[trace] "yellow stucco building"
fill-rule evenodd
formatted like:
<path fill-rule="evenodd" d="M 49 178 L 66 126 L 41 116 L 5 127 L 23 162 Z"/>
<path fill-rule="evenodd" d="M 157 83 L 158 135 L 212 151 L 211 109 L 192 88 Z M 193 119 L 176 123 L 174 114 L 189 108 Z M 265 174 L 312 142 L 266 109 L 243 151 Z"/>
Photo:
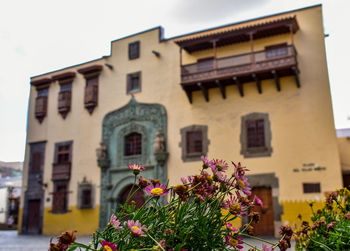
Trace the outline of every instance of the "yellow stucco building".
<path fill-rule="evenodd" d="M 21 206 L 21 233 L 55 234 L 68 229 L 77 229 L 79 234 L 88 234 L 106 223 L 113 209 L 125 201 L 125 194 L 134 179 L 126 166 L 132 162 L 143 163 L 147 168 L 146 177 L 157 177 L 163 181 L 170 180 L 170 185 L 178 183 L 181 177 L 199 172 L 201 155 L 241 162 L 250 169 L 248 176 L 254 193 L 263 198 L 265 204 L 263 226 L 256 234 L 276 234 L 282 222 L 293 224 L 299 213 L 309 214 L 307 200 L 322 201 L 324 192 L 333 190 L 342 186 L 342 175 L 331 102 L 322 19 L 322 7 L 318 5 L 310 7 L 227 25 L 167 39 L 163 38 L 160 27 L 112 41 L 110 55 L 93 61 L 32 77 L 28 116 L 28 123 Z M 139 193 L 137 200 L 141 203 L 144 195 Z"/>

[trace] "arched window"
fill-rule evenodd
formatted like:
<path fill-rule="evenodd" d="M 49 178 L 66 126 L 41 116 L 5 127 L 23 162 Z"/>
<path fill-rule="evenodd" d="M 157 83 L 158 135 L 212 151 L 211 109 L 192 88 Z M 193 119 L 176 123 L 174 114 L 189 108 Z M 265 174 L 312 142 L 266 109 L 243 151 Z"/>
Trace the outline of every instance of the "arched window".
<path fill-rule="evenodd" d="M 127 156 L 136 155 L 140 155 L 142 152 L 142 135 L 138 133 L 134 132 L 129 134 L 124 138 L 124 155 Z"/>

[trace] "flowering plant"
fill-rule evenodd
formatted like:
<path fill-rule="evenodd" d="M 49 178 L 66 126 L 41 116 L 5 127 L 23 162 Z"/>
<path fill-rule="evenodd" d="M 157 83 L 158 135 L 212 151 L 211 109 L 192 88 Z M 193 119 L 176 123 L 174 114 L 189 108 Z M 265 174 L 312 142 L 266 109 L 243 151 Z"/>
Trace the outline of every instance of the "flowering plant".
<path fill-rule="evenodd" d="M 350 192 L 346 187 L 327 194 L 326 197 L 325 206 L 315 212 L 313 208 L 313 203 L 309 203 L 312 211 L 311 224 L 307 221 L 303 221 L 300 227 L 295 231 L 296 247 L 297 250 L 350 250 Z"/>
<path fill-rule="evenodd" d="M 136 250 L 161 250 L 165 251 L 206 250 L 241 250 L 245 244 L 249 246 L 254 250 L 272 250 L 278 246 L 283 250 L 290 247 L 290 241 L 293 231 L 288 227 L 281 227 L 282 239 L 276 243 L 264 242 L 261 249 L 251 246 L 243 239 L 252 228 L 251 223 L 259 221 L 259 215 L 249 211 L 254 206 L 262 206 L 262 201 L 256 196 L 251 200 L 247 199 L 251 194 L 251 189 L 245 174 L 247 169 L 239 164 L 232 163 L 233 167 L 229 172 L 229 165 L 223 160 L 212 160 L 202 157 L 203 164 L 199 174 L 181 178 L 182 183 L 171 187 L 166 184 L 161 184 L 159 180 L 148 180 L 138 175 L 145 169 L 139 165 L 129 165 L 135 176 L 135 182 L 124 205 L 111 216 L 110 221 L 103 231 L 97 231 L 93 234 L 92 241 L 89 245 L 73 242 L 68 250 L 82 249 L 95 251 Z M 147 201 L 138 209 L 134 201 L 129 202 L 141 188 L 147 196 Z M 250 222 L 240 229 L 234 228 L 233 221 L 242 216 L 249 216 Z M 168 201 L 164 202 L 167 197 Z"/>

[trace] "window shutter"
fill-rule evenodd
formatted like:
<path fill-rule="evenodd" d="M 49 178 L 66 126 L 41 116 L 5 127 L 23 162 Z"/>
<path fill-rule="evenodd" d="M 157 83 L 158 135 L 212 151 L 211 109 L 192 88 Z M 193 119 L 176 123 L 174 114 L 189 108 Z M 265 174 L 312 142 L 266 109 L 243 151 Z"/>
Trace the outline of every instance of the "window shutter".
<path fill-rule="evenodd" d="M 187 153 L 191 154 L 192 153 L 202 153 L 203 149 L 203 142 L 202 131 L 189 131 L 191 132 L 187 132 Z"/>
<path fill-rule="evenodd" d="M 132 90 L 131 81 L 131 76 L 129 73 L 127 76 L 127 93 L 128 93 Z"/>
<path fill-rule="evenodd" d="M 32 154 L 31 168 L 30 169 L 31 173 L 35 173 L 40 172 L 41 168 L 42 157 L 42 153 L 40 152 L 36 152 Z"/>
<path fill-rule="evenodd" d="M 128 52 L 129 60 L 135 59 L 139 58 L 140 54 L 140 43 L 139 41 L 135 41 L 137 42 L 129 43 L 128 48 Z"/>
<path fill-rule="evenodd" d="M 136 155 L 140 155 L 142 152 L 142 135 L 138 133 L 132 133 L 126 136 L 125 135 L 124 151 L 124 155 L 127 156 Z"/>
<path fill-rule="evenodd" d="M 260 119 L 256 120 L 250 120 L 246 121 L 246 127 L 247 147 L 249 148 L 260 147 L 264 147 L 265 145 L 265 134 L 264 121 L 263 119 Z"/>

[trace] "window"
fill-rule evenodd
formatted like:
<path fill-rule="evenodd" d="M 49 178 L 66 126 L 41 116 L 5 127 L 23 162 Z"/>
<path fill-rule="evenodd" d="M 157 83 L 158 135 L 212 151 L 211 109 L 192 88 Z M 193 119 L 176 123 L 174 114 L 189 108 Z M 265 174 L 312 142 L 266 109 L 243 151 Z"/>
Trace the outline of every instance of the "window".
<path fill-rule="evenodd" d="M 141 72 L 135 72 L 137 73 L 132 73 L 127 75 L 127 93 L 132 93 L 136 92 L 141 91 Z"/>
<path fill-rule="evenodd" d="M 320 193 L 321 191 L 320 183 L 303 183 L 303 192 L 306 193 Z"/>
<path fill-rule="evenodd" d="M 82 182 L 78 184 L 78 208 L 81 209 L 93 208 L 94 200 L 93 202 L 94 198 L 93 196 L 94 192 L 93 185 L 87 181 L 85 176 Z"/>
<path fill-rule="evenodd" d="M 70 111 L 71 103 L 71 92 L 72 84 L 71 82 L 69 83 L 61 84 L 60 86 L 60 90 L 58 98 L 58 110 L 59 112 L 62 116 L 64 118 L 66 117 L 68 112 Z"/>
<path fill-rule="evenodd" d="M 273 58 L 282 56 L 286 56 L 288 54 L 288 50 L 287 43 L 283 43 L 279 44 L 270 46 L 266 46 L 265 48 L 266 52 L 266 58 Z"/>
<path fill-rule="evenodd" d="M 84 105 L 87 110 L 88 110 L 89 114 L 92 114 L 93 110 L 94 110 L 98 103 L 98 94 L 99 76 L 102 70 L 102 66 L 100 65 L 94 65 L 84 68 L 80 69 L 77 71 L 85 76 L 86 82 L 84 100 Z"/>
<path fill-rule="evenodd" d="M 247 144 L 247 148 L 261 147 L 265 147 L 264 119 L 258 119 L 256 120 L 250 120 L 246 121 L 246 130 Z"/>
<path fill-rule="evenodd" d="M 71 99 L 72 83 L 75 77 L 76 73 L 74 72 L 64 72 L 66 73 L 61 73 L 57 75 L 52 76 L 52 80 L 56 81 L 57 80 L 60 86 L 60 91 L 58 97 L 58 111 L 64 119 L 65 119 L 71 107 Z"/>
<path fill-rule="evenodd" d="M 69 180 L 70 178 L 71 169 L 72 155 L 72 141 L 68 141 L 66 142 L 56 143 L 55 146 L 55 151 L 53 167 L 52 176 L 52 180 L 55 181 Z"/>
<path fill-rule="evenodd" d="M 68 210 L 68 183 L 67 181 L 65 182 L 55 182 L 54 185 L 53 201 L 52 212 L 55 213 L 66 213 Z"/>
<path fill-rule="evenodd" d="M 142 135 L 138 133 L 132 133 L 124 137 L 124 155 L 127 156 L 136 155 L 140 155 L 142 152 Z"/>
<path fill-rule="evenodd" d="M 35 105 L 35 116 L 38 120 L 40 124 L 41 123 L 46 115 L 47 113 L 48 92 L 48 87 L 45 88 L 37 89 L 37 95 Z"/>
<path fill-rule="evenodd" d="M 186 132 L 186 150 L 187 154 L 202 154 L 203 146 L 203 142 L 202 131 L 200 130 L 196 130 L 198 131 L 190 131 Z"/>
<path fill-rule="evenodd" d="M 137 42 L 129 43 L 128 48 L 129 46 L 128 50 L 129 54 L 129 60 L 131 60 L 136 59 L 140 57 L 140 43 L 139 41 L 135 41 Z"/>
<path fill-rule="evenodd" d="M 269 118 L 267 113 L 252 113 L 242 117 L 241 135 L 240 140 L 241 138 L 241 153 L 245 158 L 252 157 L 257 157 L 270 156 L 272 152 L 271 141 L 271 134 L 270 123 Z"/>
<path fill-rule="evenodd" d="M 86 78 L 86 83 L 84 100 L 84 104 L 86 109 L 88 109 L 89 113 L 91 114 L 98 103 L 98 77 L 92 77 L 87 79 Z"/>
<path fill-rule="evenodd" d="M 200 161 L 202 155 L 206 155 L 208 151 L 208 146 L 210 142 L 209 141 L 207 135 L 208 127 L 204 125 L 193 125 L 181 129 L 180 131 L 181 137 L 181 141 L 179 145 L 182 149 L 182 160 L 186 162 L 191 161 Z"/>

